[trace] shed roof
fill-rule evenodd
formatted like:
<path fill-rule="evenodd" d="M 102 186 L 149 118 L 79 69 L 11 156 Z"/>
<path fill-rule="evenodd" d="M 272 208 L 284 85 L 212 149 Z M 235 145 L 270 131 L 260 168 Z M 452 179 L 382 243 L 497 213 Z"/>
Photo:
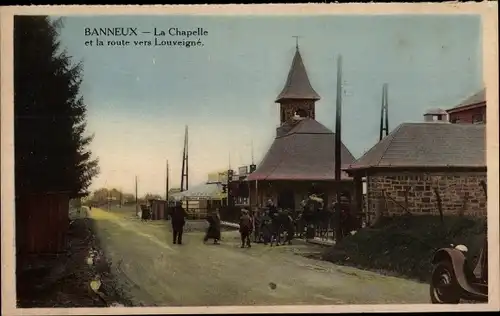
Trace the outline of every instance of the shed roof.
<path fill-rule="evenodd" d="M 471 96 L 467 98 L 458 105 L 446 111 L 449 111 L 447 112 L 458 110 L 467 107 L 484 103 L 486 102 L 486 90 L 484 87 L 483 89 L 477 92 Z"/>
<path fill-rule="evenodd" d="M 321 98 L 318 94 L 313 88 L 309 80 L 306 69 L 303 62 L 301 55 L 297 47 L 292 63 L 291 67 L 288 74 L 287 80 L 283 89 L 277 98 L 275 102 L 280 102 L 286 99 L 299 99 L 318 100 Z"/>
<path fill-rule="evenodd" d="M 256 180 L 298 180 L 309 181 L 334 180 L 334 171 L 335 159 L 334 155 L 335 139 L 335 134 L 330 130 L 315 120 L 310 118 L 306 118 L 297 122 L 295 126 L 288 132 L 282 136 L 277 136 L 264 158 L 255 171 L 248 176 L 247 180 L 251 181 Z M 341 150 L 341 156 L 343 168 L 347 166 L 356 160 L 344 144 L 342 144 Z M 342 172 L 342 179 L 347 179 L 350 177 L 344 172 Z"/>
<path fill-rule="evenodd" d="M 169 196 L 176 200 L 180 200 L 184 198 L 197 199 L 219 199 L 223 197 L 222 190 L 222 184 L 218 183 L 202 183 L 191 188 L 185 191 L 174 193 Z"/>
<path fill-rule="evenodd" d="M 454 124 L 429 122 L 431 123 L 404 123 L 400 125 L 381 141 L 373 147 L 347 169 L 349 171 L 381 167 L 424 167 L 486 167 L 486 155 L 485 126 L 473 124 Z"/>

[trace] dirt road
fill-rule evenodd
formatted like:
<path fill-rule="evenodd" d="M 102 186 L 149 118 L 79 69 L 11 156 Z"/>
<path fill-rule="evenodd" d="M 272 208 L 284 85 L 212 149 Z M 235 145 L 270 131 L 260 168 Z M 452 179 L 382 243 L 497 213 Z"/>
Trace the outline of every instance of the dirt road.
<path fill-rule="evenodd" d="M 298 243 L 292 246 L 269 247 L 258 244 L 249 249 L 240 249 L 237 232 L 232 231 L 224 232 L 221 245 L 202 244 L 203 231 L 189 231 L 184 236 L 184 245 L 173 245 L 169 222 L 157 221 L 144 223 L 128 215 L 122 215 L 98 209 L 92 209 L 90 217 L 95 220 L 97 234 L 107 258 L 112 262 L 112 272 L 116 274 L 121 286 L 131 297 L 135 304 L 145 306 L 208 306 L 235 305 L 350 304 L 428 303 L 428 285 L 347 267 L 336 266 L 330 263 L 306 258 L 300 253 L 319 251 L 314 246 Z M 190 223 L 188 229 L 200 224 Z M 276 288 L 272 289 L 271 283 L 276 284 Z"/>

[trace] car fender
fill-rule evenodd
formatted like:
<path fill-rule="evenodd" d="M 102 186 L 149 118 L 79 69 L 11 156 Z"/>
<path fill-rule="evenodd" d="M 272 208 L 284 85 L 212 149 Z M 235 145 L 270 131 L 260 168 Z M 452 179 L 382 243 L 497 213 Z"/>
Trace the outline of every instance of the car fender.
<path fill-rule="evenodd" d="M 461 288 L 467 290 L 467 291 L 472 290 L 467 279 L 465 272 L 465 266 L 466 258 L 464 254 L 459 250 L 451 248 L 442 248 L 437 251 L 434 255 L 432 261 L 433 264 L 436 264 L 444 260 L 449 260 L 452 264 L 457 281 Z"/>

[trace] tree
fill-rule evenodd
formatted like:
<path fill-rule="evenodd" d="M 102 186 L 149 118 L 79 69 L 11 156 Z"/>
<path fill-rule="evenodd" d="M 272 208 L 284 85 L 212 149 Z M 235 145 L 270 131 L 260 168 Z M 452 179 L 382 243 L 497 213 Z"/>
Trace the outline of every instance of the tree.
<path fill-rule="evenodd" d="M 147 193 L 143 198 L 143 200 L 147 201 L 153 199 L 157 199 L 159 200 L 163 198 L 158 194 Z"/>
<path fill-rule="evenodd" d="M 60 49 L 59 30 L 63 25 L 61 20 L 51 21 L 47 16 L 16 16 L 14 20 L 14 104 L 15 164 L 16 194 L 30 193 L 57 192 L 68 191 L 72 198 L 86 192 L 92 180 L 99 172 L 98 159 L 92 158 L 92 154 L 88 147 L 94 136 L 86 136 L 86 106 L 80 92 L 80 85 L 82 81 L 82 63 L 73 63 L 66 51 Z"/>

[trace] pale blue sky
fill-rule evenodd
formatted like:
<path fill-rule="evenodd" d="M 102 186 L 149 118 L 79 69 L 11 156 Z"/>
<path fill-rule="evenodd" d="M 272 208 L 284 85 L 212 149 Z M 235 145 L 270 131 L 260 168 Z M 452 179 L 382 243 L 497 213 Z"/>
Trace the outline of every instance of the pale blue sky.
<path fill-rule="evenodd" d="M 227 169 L 230 155 L 233 168 L 251 163 L 251 143 L 253 139 L 255 162 L 259 162 L 272 142 L 279 119 L 277 105 L 274 100 L 283 87 L 295 50 L 294 34 L 300 36 L 300 50 L 312 84 L 322 98 L 317 104 L 317 120 L 334 130 L 336 87 L 336 58 L 341 53 L 343 58 L 344 89 L 342 139 L 357 159 L 377 142 L 382 84 L 389 83 L 389 113 L 391 130 L 404 121 L 420 121 L 426 109 L 439 107 L 448 109 L 482 88 L 482 54 L 480 17 L 471 15 L 325 16 L 132 16 L 66 17 L 61 34 L 62 44 L 71 56 L 84 62 L 84 79 L 82 90 L 88 109 L 88 131 L 96 134 L 91 149 L 100 159 L 101 173 L 90 189 L 106 186 L 117 187 L 133 193 L 135 174 L 139 179 L 139 195 L 151 192 L 164 194 L 165 159 L 169 159 L 171 170 L 171 186 L 178 186 L 180 182 L 182 149 L 184 126 L 189 124 L 190 176 L 191 186 L 206 180 L 208 172 Z M 189 29 L 201 27 L 208 31 L 203 47 L 132 47 L 125 48 L 87 47 L 83 44 L 95 36 L 85 37 L 84 27 L 123 27 L 138 27 L 144 31 L 174 27 Z M 139 39 L 151 39 L 152 35 L 142 34 Z"/>

